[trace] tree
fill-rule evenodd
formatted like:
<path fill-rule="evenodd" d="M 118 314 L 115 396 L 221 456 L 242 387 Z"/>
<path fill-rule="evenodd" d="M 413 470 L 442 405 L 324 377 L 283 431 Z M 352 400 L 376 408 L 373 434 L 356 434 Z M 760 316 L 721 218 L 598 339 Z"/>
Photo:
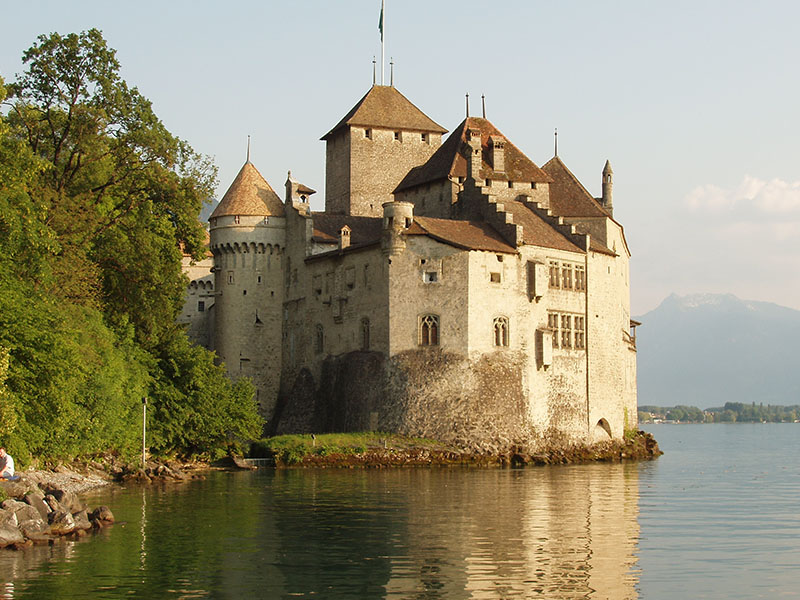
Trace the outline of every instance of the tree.
<path fill-rule="evenodd" d="M 156 345 L 173 327 L 174 315 L 180 308 L 185 287 L 180 271 L 180 246 L 199 258 L 206 237 L 197 215 L 215 188 L 216 170 L 210 160 L 195 153 L 187 143 L 171 135 L 153 112 L 149 101 L 119 78 L 119 62 L 97 29 L 78 34 L 42 36 L 22 57 L 29 69 L 10 86 L 12 102 L 8 120 L 15 134 L 47 165 L 38 187 L 31 194 L 36 201 L 48 205 L 48 223 L 54 230 L 61 245 L 53 265 L 58 281 L 54 294 L 88 305 L 99 302 L 120 321 L 131 320 L 140 341 Z"/>
<path fill-rule="evenodd" d="M 168 132 L 152 110 L 151 103 L 119 77 L 119 62 L 97 29 L 78 34 L 41 36 L 22 56 L 27 70 L 9 86 L 8 114 L 0 120 L 0 360 L 0 389 L 17 424 L 11 438 L 18 456 L 62 456 L 133 447 L 138 430 L 137 403 L 145 393 L 164 409 L 158 414 L 164 450 L 179 453 L 213 452 L 241 436 L 257 435 L 260 424 L 248 382 L 232 385 L 205 350 L 192 346 L 176 322 L 187 284 L 181 266 L 181 247 L 198 258 L 204 250 L 205 233 L 197 215 L 215 188 L 216 170 L 211 161 Z"/>

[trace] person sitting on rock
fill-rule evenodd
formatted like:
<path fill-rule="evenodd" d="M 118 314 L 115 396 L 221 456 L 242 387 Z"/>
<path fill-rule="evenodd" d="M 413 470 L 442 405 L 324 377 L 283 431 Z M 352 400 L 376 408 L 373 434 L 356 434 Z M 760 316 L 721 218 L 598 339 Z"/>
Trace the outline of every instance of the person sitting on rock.
<path fill-rule="evenodd" d="M 0 447 L 0 479 L 10 479 L 14 478 L 14 462 L 12 457 L 8 455 L 4 447 Z"/>

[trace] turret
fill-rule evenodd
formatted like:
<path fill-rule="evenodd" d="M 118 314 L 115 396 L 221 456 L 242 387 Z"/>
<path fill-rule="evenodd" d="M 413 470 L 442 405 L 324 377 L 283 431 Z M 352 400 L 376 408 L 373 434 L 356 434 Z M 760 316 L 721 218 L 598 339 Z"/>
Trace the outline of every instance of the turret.
<path fill-rule="evenodd" d="M 405 247 L 405 242 L 401 234 L 413 223 L 413 204 L 409 202 L 393 201 L 383 203 L 382 246 L 384 254 L 390 255 L 394 255 L 403 251 Z"/>
<path fill-rule="evenodd" d="M 214 257 L 215 289 L 213 347 L 220 361 L 225 363 L 229 377 L 247 376 L 251 378 L 256 388 L 256 400 L 265 419 L 271 418 L 277 398 L 280 371 L 281 323 L 281 309 L 283 301 L 282 266 L 285 241 L 285 210 L 281 200 L 250 161 L 247 161 L 210 217 L 210 247 Z"/>
<path fill-rule="evenodd" d="M 303 214 L 308 214 L 309 210 L 309 196 L 317 192 L 316 191 L 296 181 L 292 176 L 291 171 L 288 171 L 287 179 L 285 185 L 285 204 L 294 208 Z"/>
<path fill-rule="evenodd" d="M 613 200 L 612 196 L 613 180 L 613 171 L 609 161 L 607 159 L 602 174 L 602 205 L 611 216 L 613 216 Z"/>

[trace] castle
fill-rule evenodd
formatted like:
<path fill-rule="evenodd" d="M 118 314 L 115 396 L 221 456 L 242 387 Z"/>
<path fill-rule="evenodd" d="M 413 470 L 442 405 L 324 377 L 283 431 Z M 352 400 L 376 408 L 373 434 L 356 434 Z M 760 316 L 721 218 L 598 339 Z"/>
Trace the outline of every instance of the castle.
<path fill-rule="evenodd" d="M 186 258 L 185 269 L 191 281 L 182 318 L 194 340 L 215 351 L 232 377 L 247 376 L 255 383 L 258 404 L 271 432 L 392 431 L 476 445 L 489 441 L 501 444 L 587 443 L 621 436 L 637 422 L 635 322 L 629 318 L 629 252 L 622 227 L 613 217 L 613 172 L 608 161 L 602 171 L 602 196 L 594 199 L 557 155 L 539 168 L 487 119 L 467 116 L 450 135 L 392 86 L 375 85 L 326 135 L 325 212 L 310 211 L 309 198 L 315 192 L 288 175 L 282 200 L 248 159 L 209 219 L 210 258 L 197 264 Z"/>

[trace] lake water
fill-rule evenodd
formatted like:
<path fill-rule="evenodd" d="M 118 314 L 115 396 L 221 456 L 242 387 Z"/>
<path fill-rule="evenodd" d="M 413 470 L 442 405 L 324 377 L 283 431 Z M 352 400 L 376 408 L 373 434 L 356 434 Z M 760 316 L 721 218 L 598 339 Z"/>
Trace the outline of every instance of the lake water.
<path fill-rule="evenodd" d="M 293 470 L 211 474 L 206 480 L 177 485 L 105 490 L 89 498 L 91 504 L 108 503 L 121 523 L 84 540 L 17 552 L 0 550 L 0 598 L 400 598 L 417 599 L 474 598 L 622 599 L 635 598 L 797 598 L 800 594 L 800 426 L 791 424 L 659 425 L 649 427 L 667 454 L 654 462 L 508 469 Z"/>

